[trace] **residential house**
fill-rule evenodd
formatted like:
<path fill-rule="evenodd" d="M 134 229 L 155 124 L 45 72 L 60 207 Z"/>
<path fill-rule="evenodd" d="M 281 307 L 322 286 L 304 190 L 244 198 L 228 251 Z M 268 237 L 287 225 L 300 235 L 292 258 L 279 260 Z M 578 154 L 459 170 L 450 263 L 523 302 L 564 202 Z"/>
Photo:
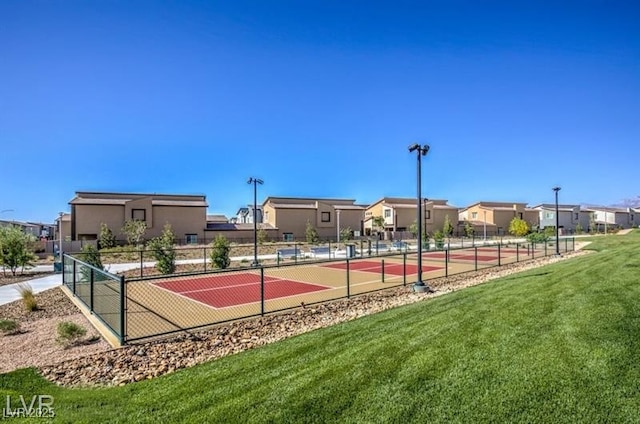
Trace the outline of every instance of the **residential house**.
<path fill-rule="evenodd" d="M 236 214 L 235 223 L 253 223 L 254 221 L 253 215 L 254 215 L 254 205 L 248 205 L 248 207 L 241 207 Z M 256 205 L 256 212 L 257 218 L 256 222 L 259 223 L 263 222 L 262 205 Z"/>
<path fill-rule="evenodd" d="M 600 206 L 587 206 L 586 210 L 590 212 L 592 217 L 591 219 L 595 225 L 596 231 L 605 232 L 615 228 L 622 229 L 632 228 L 637 225 L 638 218 L 634 208 L 620 208 Z"/>
<path fill-rule="evenodd" d="M 76 192 L 76 196 L 69 202 L 71 209 L 70 240 L 95 240 L 99 236 L 101 224 L 106 224 L 113 232 L 117 239 L 122 240 L 126 238 L 121 230 L 126 220 L 136 220 L 143 221 L 148 225 L 144 238 L 149 239 L 161 235 L 165 225 L 170 224 L 177 239 L 192 243 L 198 243 L 204 236 L 206 221 L 207 200 L 204 195 L 145 194 L 137 193 L 80 192 Z M 63 234 L 64 232 L 64 217 L 63 219 Z"/>
<path fill-rule="evenodd" d="M 558 225 L 560 234 L 574 234 L 579 223 L 583 231 L 588 231 L 588 223 L 585 227 L 580 221 L 580 205 L 566 205 L 558 204 Z M 531 208 L 538 211 L 539 228 L 542 230 L 548 227 L 556 228 L 556 204 L 540 204 Z"/>
<path fill-rule="evenodd" d="M 365 206 L 355 204 L 355 200 L 349 199 L 326 199 L 283 197 L 267 197 L 262 205 L 263 217 L 263 223 L 277 230 L 278 238 L 285 241 L 304 240 L 306 236 L 306 229 L 308 224 L 315 228 L 320 238 L 333 240 L 337 239 L 339 230 L 350 228 L 354 233 L 354 235 L 361 234 L 363 222 Z"/>
<path fill-rule="evenodd" d="M 416 223 L 417 217 L 417 198 L 410 198 L 383 197 L 366 208 L 363 226 L 366 235 L 370 235 L 375 233 L 380 230 L 384 232 L 386 238 L 396 238 L 394 233 L 398 232 L 402 233 L 411 231 L 411 227 Z M 447 204 L 447 200 L 425 199 L 421 202 L 423 225 L 423 232 L 431 234 L 438 230 L 442 230 L 447 216 L 455 229 L 458 219 L 458 208 Z M 384 221 L 384 229 L 378 229 L 374 221 L 376 217 L 382 217 Z"/>
<path fill-rule="evenodd" d="M 534 228 L 539 225 L 539 210 L 529 209 L 525 203 L 493 202 L 482 201 L 471 205 L 461 210 L 459 214 L 460 221 L 469 221 L 473 226 L 476 235 L 481 234 L 489 236 L 499 236 L 508 234 L 509 226 L 514 217 L 522 219 L 528 223 L 530 227 Z"/>

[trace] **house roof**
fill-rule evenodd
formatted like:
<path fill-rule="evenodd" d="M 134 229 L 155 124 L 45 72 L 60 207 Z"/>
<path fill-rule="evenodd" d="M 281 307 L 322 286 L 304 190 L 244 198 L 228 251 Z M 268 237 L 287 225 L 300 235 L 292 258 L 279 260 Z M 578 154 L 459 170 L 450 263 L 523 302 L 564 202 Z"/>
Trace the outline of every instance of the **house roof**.
<path fill-rule="evenodd" d="M 217 214 L 213 214 L 211 215 L 207 215 L 206 218 L 207 222 L 212 222 L 225 223 L 229 221 L 225 215 Z"/>
<path fill-rule="evenodd" d="M 186 195 L 164 194 L 124 193 L 106 192 L 76 192 L 76 196 L 68 203 L 74 205 L 124 205 L 129 201 L 150 198 L 153 206 L 174 206 L 207 207 L 206 196 L 202 195 Z"/>

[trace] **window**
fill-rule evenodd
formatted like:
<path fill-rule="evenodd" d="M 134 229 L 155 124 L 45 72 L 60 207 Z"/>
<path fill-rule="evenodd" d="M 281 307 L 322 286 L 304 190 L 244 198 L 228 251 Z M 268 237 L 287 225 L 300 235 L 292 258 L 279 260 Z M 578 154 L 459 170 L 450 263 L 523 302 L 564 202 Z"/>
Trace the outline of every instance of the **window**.
<path fill-rule="evenodd" d="M 578 220 L 579 218 L 579 213 L 574 213 L 574 220 Z"/>
<path fill-rule="evenodd" d="M 289 242 L 294 241 L 293 233 L 283 233 L 283 241 L 285 241 Z"/>
<path fill-rule="evenodd" d="M 430 210 L 426 210 L 425 213 L 425 219 L 431 219 L 430 212 L 431 212 Z"/>
<path fill-rule="evenodd" d="M 550 219 L 554 218 L 554 213 L 552 212 L 545 212 L 545 219 Z"/>
<path fill-rule="evenodd" d="M 519 219 L 523 220 L 521 219 L 523 219 L 523 214 L 524 213 L 520 212 L 518 214 Z"/>
<path fill-rule="evenodd" d="M 186 234 L 185 237 L 186 244 L 196 244 L 198 243 L 198 239 L 197 234 Z"/>
<path fill-rule="evenodd" d="M 386 209 L 384 212 L 384 218 L 390 218 L 391 216 L 391 211 L 390 209 Z"/>
<path fill-rule="evenodd" d="M 321 222 L 329 222 L 331 221 L 330 216 L 330 212 L 321 212 Z"/>
<path fill-rule="evenodd" d="M 133 220 L 146 221 L 146 210 L 144 209 L 132 209 L 132 218 Z"/>
<path fill-rule="evenodd" d="M 477 212 L 472 212 L 471 217 L 472 220 L 476 220 L 477 218 Z"/>

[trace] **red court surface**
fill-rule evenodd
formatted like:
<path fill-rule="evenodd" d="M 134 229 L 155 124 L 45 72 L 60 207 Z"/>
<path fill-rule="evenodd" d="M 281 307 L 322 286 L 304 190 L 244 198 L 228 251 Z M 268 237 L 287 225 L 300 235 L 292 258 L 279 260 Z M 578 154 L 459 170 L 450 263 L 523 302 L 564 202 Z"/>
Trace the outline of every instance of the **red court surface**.
<path fill-rule="evenodd" d="M 349 263 L 349 271 L 371 272 L 370 273 L 382 274 L 382 266 L 381 262 L 371 261 L 357 261 Z M 393 263 L 385 263 L 384 270 L 385 275 L 403 276 L 404 272 L 404 268 L 403 264 Z M 340 262 L 340 263 L 321 265 L 324 267 L 343 270 L 346 270 L 347 266 L 345 262 Z M 406 264 L 406 274 L 409 275 L 417 274 L 418 266 L 411 264 Z M 422 270 L 426 272 L 442 269 L 441 267 L 427 266 L 423 265 Z"/>
<path fill-rule="evenodd" d="M 216 308 L 222 308 L 247 304 L 261 301 L 261 288 L 260 275 L 249 273 L 238 274 L 220 275 L 201 277 L 196 277 L 182 280 L 152 283 L 156 286 Z M 266 301 L 300 294 L 326 290 L 331 288 L 314 284 L 265 276 L 264 293 Z"/>

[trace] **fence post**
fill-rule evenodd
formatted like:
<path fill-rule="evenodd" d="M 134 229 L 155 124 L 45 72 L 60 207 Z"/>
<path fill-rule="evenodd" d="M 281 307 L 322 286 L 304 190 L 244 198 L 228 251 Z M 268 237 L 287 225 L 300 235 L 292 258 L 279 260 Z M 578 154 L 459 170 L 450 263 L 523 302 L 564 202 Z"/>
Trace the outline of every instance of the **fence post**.
<path fill-rule="evenodd" d="M 449 249 L 445 250 L 445 277 L 448 277 L 448 269 L 449 253 Z"/>
<path fill-rule="evenodd" d="M 94 310 L 94 269 L 90 268 L 90 310 L 93 314 Z"/>
<path fill-rule="evenodd" d="M 535 243 L 531 243 L 531 251 L 532 259 L 535 259 Z"/>
<path fill-rule="evenodd" d="M 260 270 L 261 290 L 261 315 L 264 316 L 265 312 L 265 303 L 264 276 L 264 267 L 261 266 Z"/>
<path fill-rule="evenodd" d="M 475 257 L 475 271 L 478 271 L 478 250 L 477 246 L 474 246 L 475 254 L 474 259 Z"/>
<path fill-rule="evenodd" d="M 568 250 L 568 241 L 565 237 L 564 242 L 565 240 L 565 254 Z"/>
<path fill-rule="evenodd" d="M 73 263 L 73 267 L 72 286 L 72 291 L 75 296 L 76 294 L 76 283 L 77 267 L 77 263 L 74 259 Z"/>
<path fill-rule="evenodd" d="M 382 282 L 383 284 L 385 279 L 384 264 L 384 259 L 382 259 L 381 264 L 381 270 Z"/>
<path fill-rule="evenodd" d="M 126 309 L 125 304 L 126 296 L 125 289 L 126 291 L 125 282 L 125 277 L 121 275 L 120 280 L 120 332 L 119 336 L 121 345 L 124 345 L 126 341 Z"/>
<path fill-rule="evenodd" d="M 203 249 L 204 265 L 204 271 L 206 274 L 207 268 L 207 262 L 206 245 Z"/>
<path fill-rule="evenodd" d="M 140 278 L 143 278 L 143 250 L 140 250 Z"/>
<path fill-rule="evenodd" d="M 498 244 L 498 266 L 501 266 L 501 244 Z"/>
<path fill-rule="evenodd" d="M 403 255 L 403 286 L 406 286 L 406 263 L 407 253 L 406 251 Z"/>
<path fill-rule="evenodd" d="M 346 276 L 347 294 L 347 298 L 350 298 L 350 268 L 349 263 L 350 265 L 349 258 L 347 258 L 346 261 Z"/>
<path fill-rule="evenodd" d="M 296 265 L 298 261 L 297 258 L 298 260 L 297 256 L 298 258 L 297 251 L 297 244 L 298 243 L 294 242 L 294 262 Z"/>
<path fill-rule="evenodd" d="M 519 262 L 519 243 L 516 243 L 516 262 Z"/>
<path fill-rule="evenodd" d="M 548 241 L 545 241 L 544 246 L 544 257 L 548 256 L 547 255 L 547 251 Z"/>

